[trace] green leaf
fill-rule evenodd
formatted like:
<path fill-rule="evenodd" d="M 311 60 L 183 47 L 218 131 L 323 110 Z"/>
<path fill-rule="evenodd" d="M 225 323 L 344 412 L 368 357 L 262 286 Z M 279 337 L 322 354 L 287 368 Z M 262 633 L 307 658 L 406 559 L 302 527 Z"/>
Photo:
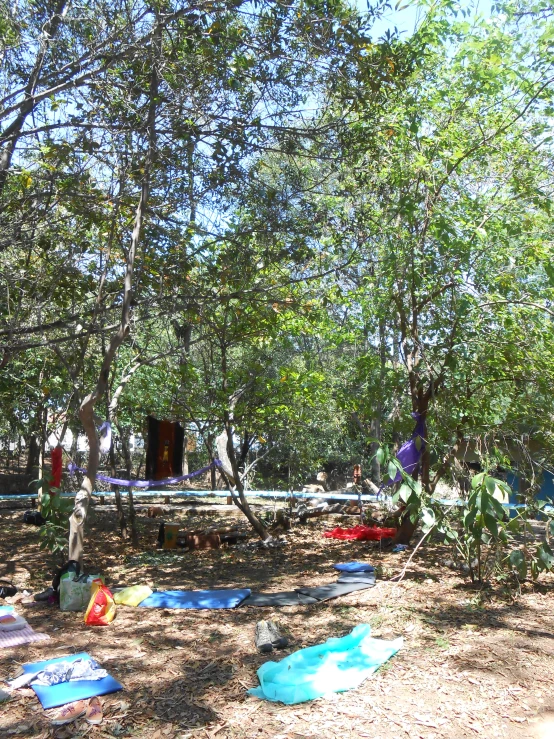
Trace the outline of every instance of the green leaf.
<path fill-rule="evenodd" d="M 417 524 L 419 517 L 419 509 L 417 505 L 409 505 L 408 508 L 410 520 L 413 524 Z"/>
<path fill-rule="evenodd" d="M 482 484 L 483 479 L 485 475 L 485 473 L 477 473 L 479 474 L 474 475 L 471 481 L 471 486 L 474 490 Z"/>
<path fill-rule="evenodd" d="M 495 490 L 493 494 L 493 498 L 501 504 L 508 504 L 511 491 L 510 487 L 505 485 L 497 484 Z"/>
<path fill-rule="evenodd" d="M 496 489 L 496 483 L 495 479 L 489 476 L 484 477 L 485 484 L 486 490 L 490 493 L 491 497 L 494 493 Z"/>
<path fill-rule="evenodd" d="M 420 481 L 414 480 L 410 477 L 408 477 L 408 483 L 414 492 L 418 497 L 421 497 L 422 493 L 422 486 Z"/>
<path fill-rule="evenodd" d="M 490 512 L 494 514 L 498 520 L 503 520 L 505 513 L 504 509 L 500 502 L 494 497 L 490 497 L 488 503 L 489 503 L 488 507 Z"/>
<path fill-rule="evenodd" d="M 385 460 L 385 453 L 383 448 L 379 447 L 377 451 L 375 456 L 377 461 L 379 465 L 383 465 Z"/>
<path fill-rule="evenodd" d="M 537 549 L 537 555 L 538 565 L 541 569 L 550 571 L 554 563 L 554 555 L 549 545 L 544 541 Z"/>
<path fill-rule="evenodd" d="M 390 460 L 388 467 L 388 475 L 391 481 L 394 480 L 398 472 L 398 468 L 394 461 Z"/>
<path fill-rule="evenodd" d="M 477 513 L 478 512 L 476 508 L 472 508 L 472 509 L 468 511 L 464 517 L 464 526 L 467 530 L 471 530 L 474 524 Z"/>
<path fill-rule="evenodd" d="M 421 513 L 422 527 L 425 532 L 430 530 L 434 526 L 436 522 L 435 513 L 431 508 L 426 507 L 422 509 Z"/>
<path fill-rule="evenodd" d="M 413 491 L 409 485 L 404 482 L 399 489 L 398 493 L 401 500 L 407 503 L 411 496 Z"/>
<path fill-rule="evenodd" d="M 544 262 L 544 268 L 548 278 L 549 283 L 551 287 L 554 287 L 554 262 L 550 263 L 546 262 L 545 264 Z"/>
<path fill-rule="evenodd" d="M 519 532 L 520 530 L 520 521 L 518 518 L 514 518 L 509 521 L 507 525 L 507 529 L 512 533 L 514 534 Z"/>
<path fill-rule="evenodd" d="M 498 538 L 498 525 L 497 520 L 494 516 L 487 512 L 483 514 L 485 524 L 487 528 L 495 538 Z"/>

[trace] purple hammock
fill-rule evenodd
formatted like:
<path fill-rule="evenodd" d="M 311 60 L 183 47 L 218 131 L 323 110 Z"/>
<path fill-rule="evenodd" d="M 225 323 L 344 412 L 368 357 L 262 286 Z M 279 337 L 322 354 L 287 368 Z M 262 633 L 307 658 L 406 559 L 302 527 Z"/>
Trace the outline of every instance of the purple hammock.
<path fill-rule="evenodd" d="M 96 474 L 96 479 L 111 484 L 126 487 L 147 488 L 154 486 L 164 486 L 176 484 L 202 474 L 212 469 L 221 467 L 221 463 L 217 458 L 208 465 L 191 473 L 175 477 L 158 480 L 127 480 L 114 478 L 100 474 Z M 70 462 L 67 466 L 68 473 L 73 474 L 78 471 L 86 475 L 86 469 L 78 467 L 74 462 Z"/>

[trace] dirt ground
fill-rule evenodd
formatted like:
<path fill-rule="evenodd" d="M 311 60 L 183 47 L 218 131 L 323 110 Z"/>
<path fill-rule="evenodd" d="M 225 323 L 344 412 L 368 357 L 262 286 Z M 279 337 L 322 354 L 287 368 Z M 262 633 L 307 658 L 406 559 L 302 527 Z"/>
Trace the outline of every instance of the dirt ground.
<path fill-rule="evenodd" d="M 17 609 L 36 630 L 50 634 L 50 640 L 0 652 L 0 679 L 8 678 L 21 663 L 86 651 L 124 685 L 124 691 L 103 698 L 105 721 L 95 728 L 83 721 L 54 730 L 32 691 L 27 689 L 0 706 L 0 737 L 134 737 L 141 739 L 243 738 L 301 739 L 305 737 L 405 737 L 427 739 L 475 737 L 536 738 L 554 737 L 554 597 L 551 577 L 516 593 L 500 588 L 477 590 L 460 574 L 443 566 L 452 553 L 441 544 L 430 544 L 417 553 L 402 583 L 392 583 L 389 578 L 400 571 L 410 553 L 382 553 L 379 545 L 323 539 L 323 529 L 346 523 L 338 517 L 315 520 L 288 533 L 286 546 L 273 550 L 257 549 L 249 542 L 245 547 L 196 552 L 160 552 L 154 546 L 159 522 L 139 513 L 142 549 L 134 552 L 116 536 L 114 511 L 97 505 L 89 525 L 85 571 L 104 574 L 108 585 L 145 584 L 176 589 L 246 586 L 254 590 L 275 591 L 335 581 L 334 563 L 362 559 L 378 567 L 378 585 L 332 601 L 305 606 L 204 611 L 153 610 L 119 607 L 115 621 L 109 627 L 86 627 L 81 613 L 61 613 L 57 607 L 44 604 L 18 604 Z M 404 636 L 403 649 L 357 689 L 291 707 L 247 697 L 247 688 L 257 686 L 256 670 L 263 662 L 346 633 L 359 623 L 371 623 L 373 635 L 387 639 Z M 0 576 L 11 579 L 17 586 L 35 592 L 50 584 L 54 562 L 39 549 L 38 529 L 22 524 L 22 511 L 1 511 Z M 274 618 L 290 638 L 290 648 L 267 657 L 256 652 L 254 644 L 255 622 L 263 618 Z M 211 506 L 209 510 L 184 505 L 170 515 L 188 528 L 242 519 L 239 513 L 224 506 Z"/>

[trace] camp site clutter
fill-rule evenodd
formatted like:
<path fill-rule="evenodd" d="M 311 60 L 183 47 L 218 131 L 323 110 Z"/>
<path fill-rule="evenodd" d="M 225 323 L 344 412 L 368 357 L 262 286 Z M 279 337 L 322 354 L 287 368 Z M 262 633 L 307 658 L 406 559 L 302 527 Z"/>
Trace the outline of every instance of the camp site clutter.
<path fill-rule="evenodd" d="M 194 591 L 178 590 L 153 590 L 145 585 L 131 585 L 114 589 L 114 594 L 106 587 L 102 577 L 83 574 L 77 561 L 69 561 L 55 573 L 51 587 L 34 597 L 34 603 L 58 604 L 62 611 L 85 611 L 84 620 L 88 626 L 109 626 L 115 618 L 117 607 L 178 609 L 224 609 L 244 607 L 282 606 L 322 602 L 347 594 L 372 587 L 376 584 L 375 570 L 370 564 L 356 561 L 334 565 L 339 574 L 338 581 L 314 587 L 299 587 L 289 592 L 259 593 L 249 588 Z M 318 648 L 294 652 L 281 663 L 266 663 L 258 672 L 261 687 L 249 690 L 250 694 L 268 700 L 292 704 L 307 701 L 329 692 L 347 690 L 357 686 L 402 646 L 402 639 L 389 643 L 369 638 L 370 626 L 357 626 L 350 637 L 330 640 Z M 83 720 L 91 724 L 102 723 L 102 705 L 98 697 L 122 690 L 124 686 L 114 679 L 89 655 L 85 653 L 25 664 L 5 682 L 11 694 L 30 686 L 45 710 L 58 709 L 51 716 L 52 726 L 59 726 Z M 48 635 L 35 633 L 11 605 L 0 606 L 0 647 L 17 646 L 50 639 Z M 273 621 L 258 621 L 255 628 L 255 647 L 263 653 L 288 647 L 289 642 Z M 278 677 L 279 669 L 289 676 L 290 688 Z M 314 660 L 315 671 L 310 665 L 310 659 Z"/>
<path fill-rule="evenodd" d="M 375 569 L 369 563 L 351 562 L 334 566 L 339 573 L 336 581 L 309 587 L 300 586 L 291 591 L 259 592 L 252 588 L 193 590 L 162 590 L 138 583 L 108 589 L 102 575 L 84 573 L 78 560 L 69 560 L 53 574 L 52 586 L 30 598 L 31 593 L 25 593 L 26 601 L 51 607 L 57 605 L 63 612 L 83 612 L 85 626 L 115 628 L 117 608 L 189 610 L 231 609 L 241 607 L 280 607 L 321 603 L 376 586 Z M 272 683 L 282 683 L 269 663 L 258 671 L 261 688 L 250 689 L 250 694 L 266 700 L 278 700 L 291 704 L 310 700 L 322 694 L 321 689 L 309 686 L 327 684 L 325 692 L 346 690 L 358 685 L 401 647 L 401 639 L 389 646 L 369 637 L 369 626 L 355 628 L 351 638 L 329 640 L 320 650 L 301 650 L 284 659 L 282 669 L 287 674 L 291 667 L 287 661 L 298 654 L 298 664 L 308 664 L 308 655 L 314 654 L 316 671 L 307 666 L 304 673 L 293 670 L 290 674 L 294 689 L 270 687 Z M 57 709 L 49 716 L 53 727 L 84 721 L 93 725 L 103 723 L 103 707 L 98 697 L 122 690 L 124 686 L 113 678 L 89 655 L 85 653 L 68 657 L 57 657 L 23 665 L 20 674 L 10 676 L 6 686 L 12 693 L 30 686 L 46 711 Z M 180 530 L 180 525 L 162 521 L 155 544 L 165 550 L 199 551 L 244 543 L 248 535 L 235 527 L 214 527 L 204 530 Z M 149 452 L 147 456 L 147 472 L 161 484 L 173 483 L 175 478 L 161 478 L 162 475 L 182 474 L 182 460 L 173 445 L 176 436 L 182 449 L 182 431 L 179 424 L 160 423 L 149 417 Z M 36 633 L 11 605 L 0 607 L 0 646 L 19 646 L 49 639 L 49 634 Z M 262 653 L 288 648 L 289 642 L 275 622 L 262 620 L 255 623 L 253 645 Z M 358 526 L 348 530 L 338 529 L 326 532 L 324 536 L 377 541 L 393 537 L 397 530 L 376 526 Z M 322 515 L 335 510 L 315 499 L 309 507 Z M 17 588 L 8 583 L 3 592 L 5 598 L 17 598 Z M 165 508 L 151 506 L 147 512 L 149 519 L 164 514 Z M 345 668 L 354 659 L 361 664 L 353 671 Z M 36 524 L 35 518 L 25 514 L 24 523 Z M 224 468 L 226 464 L 215 460 L 211 466 Z M 110 433 L 109 423 L 102 426 L 103 434 Z M 290 517 L 275 516 L 280 525 Z M 80 470 L 76 465 L 70 465 L 71 475 Z M 331 678 L 338 668 L 341 676 Z M 356 470 L 359 479 L 361 471 L 359 464 Z M 187 480 L 196 475 L 192 473 L 185 476 Z"/>

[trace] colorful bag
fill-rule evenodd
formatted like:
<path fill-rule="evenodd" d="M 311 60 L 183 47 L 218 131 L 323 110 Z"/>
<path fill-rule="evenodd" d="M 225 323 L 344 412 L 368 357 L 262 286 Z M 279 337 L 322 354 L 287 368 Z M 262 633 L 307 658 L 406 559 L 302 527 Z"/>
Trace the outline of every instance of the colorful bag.
<path fill-rule="evenodd" d="M 116 613 L 116 608 L 113 596 L 109 589 L 103 583 L 101 579 L 97 579 L 93 581 L 91 589 L 91 596 L 89 604 L 85 614 L 84 620 L 87 625 L 107 626 L 114 618 Z"/>

